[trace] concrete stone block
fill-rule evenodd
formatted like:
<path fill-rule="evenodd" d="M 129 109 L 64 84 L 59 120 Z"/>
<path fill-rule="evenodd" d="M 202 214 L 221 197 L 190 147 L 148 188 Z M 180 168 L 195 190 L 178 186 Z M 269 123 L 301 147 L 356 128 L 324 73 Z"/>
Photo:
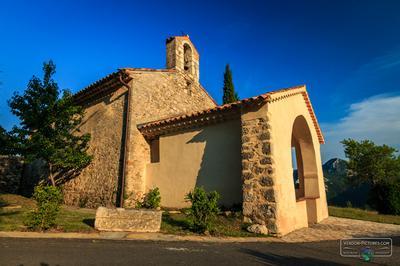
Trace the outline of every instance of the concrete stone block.
<path fill-rule="evenodd" d="M 96 211 L 95 228 L 100 231 L 129 232 L 159 232 L 161 225 L 162 211 L 154 210 L 136 209 L 110 208 L 100 207 Z"/>

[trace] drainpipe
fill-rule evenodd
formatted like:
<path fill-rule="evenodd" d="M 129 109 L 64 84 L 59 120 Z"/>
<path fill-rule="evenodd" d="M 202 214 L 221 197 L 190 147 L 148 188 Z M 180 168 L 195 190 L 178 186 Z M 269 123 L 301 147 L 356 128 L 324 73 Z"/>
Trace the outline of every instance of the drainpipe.
<path fill-rule="evenodd" d="M 129 148 L 130 132 L 130 106 L 131 92 L 131 88 L 127 82 L 126 84 L 123 80 L 122 73 L 121 71 L 119 75 L 119 80 L 123 86 L 127 88 L 127 105 L 125 121 L 126 126 L 125 127 L 125 137 L 123 151 L 123 164 L 122 169 L 121 188 L 121 192 L 119 201 L 119 206 L 122 208 L 124 204 L 125 178 L 125 177 L 127 173 L 127 162 L 128 158 L 127 157 Z"/>

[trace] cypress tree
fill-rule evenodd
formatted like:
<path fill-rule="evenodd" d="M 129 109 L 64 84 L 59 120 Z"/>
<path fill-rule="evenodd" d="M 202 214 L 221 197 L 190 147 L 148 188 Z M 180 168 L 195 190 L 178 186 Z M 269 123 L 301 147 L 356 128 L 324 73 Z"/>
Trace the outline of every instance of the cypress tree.
<path fill-rule="evenodd" d="M 232 76 L 232 72 L 228 63 L 225 68 L 224 77 L 223 96 L 223 104 L 231 103 L 239 100 L 238 94 L 235 91 Z"/>

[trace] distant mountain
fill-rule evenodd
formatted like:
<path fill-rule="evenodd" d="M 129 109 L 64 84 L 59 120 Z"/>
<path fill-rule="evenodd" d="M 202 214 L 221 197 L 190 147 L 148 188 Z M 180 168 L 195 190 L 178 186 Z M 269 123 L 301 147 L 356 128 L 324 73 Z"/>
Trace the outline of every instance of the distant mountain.
<path fill-rule="evenodd" d="M 354 187 L 349 184 L 347 180 L 347 168 L 346 161 L 338 158 L 334 158 L 327 161 L 323 166 L 323 171 L 327 188 L 327 199 L 329 204 L 337 205 L 342 206 L 346 206 L 347 202 L 351 202 L 353 206 L 364 207 L 367 201 L 368 195 L 370 188 L 369 186 L 365 184 L 357 187 Z"/>
<path fill-rule="evenodd" d="M 367 184 L 362 185 L 355 187 L 351 186 L 348 182 L 347 175 L 347 166 L 346 161 L 338 158 L 334 158 L 327 161 L 322 167 L 325 180 L 326 193 L 327 197 L 328 204 L 333 205 L 342 206 L 346 206 L 348 202 L 351 202 L 354 207 L 364 207 L 367 201 L 370 188 Z M 298 173 L 297 169 L 293 169 L 293 177 L 296 189 L 299 185 L 298 177 Z"/>
<path fill-rule="evenodd" d="M 338 158 L 334 158 L 327 161 L 323 166 L 323 171 L 327 188 L 327 197 L 328 201 L 329 201 L 348 188 L 346 173 L 347 170 L 346 161 Z"/>
<path fill-rule="evenodd" d="M 334 158 L 329 160 L 324 164 L 323 165 L 323 169 L 325 177 L 332 176 L 345 176 L 347 170 L 346 161 L 338 158 Z"/>

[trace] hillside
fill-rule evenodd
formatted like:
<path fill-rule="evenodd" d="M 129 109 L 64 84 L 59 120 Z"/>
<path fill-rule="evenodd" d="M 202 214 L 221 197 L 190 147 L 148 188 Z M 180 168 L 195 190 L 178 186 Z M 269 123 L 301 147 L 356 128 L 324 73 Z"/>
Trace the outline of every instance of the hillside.
<path fill-rule="evenodd" d="M 347 182 L 346 173 L 347 172 L 346 161 L 338 158 L 334 158 L 327 161 L 323 166 L 323 170 L 326 184 L 327 188 L 327 196 L 328 204 L 333 205 L 342 206 L 346 206 L 347 202 L 351 202 L 353 206 L 361 207 L 365 207 L 368 197 L 368 193 L 370 188 L 367 184 L 356 187 L 353 187 Z"/>

